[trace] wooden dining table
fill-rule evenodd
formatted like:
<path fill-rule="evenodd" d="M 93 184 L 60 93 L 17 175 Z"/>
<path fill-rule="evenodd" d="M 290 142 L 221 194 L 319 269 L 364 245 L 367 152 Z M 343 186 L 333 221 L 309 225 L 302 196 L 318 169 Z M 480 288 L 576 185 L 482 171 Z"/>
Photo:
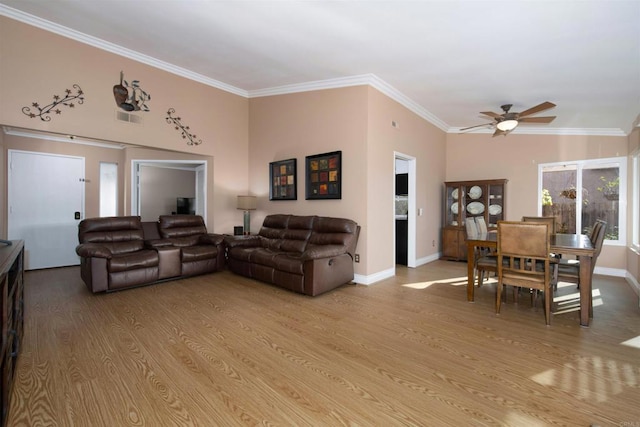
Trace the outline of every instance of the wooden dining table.
<path fill-rule="evenodd" d="M 550 245 L 552 253 L 567 255 L 572 256 L 576 256 L 580 262 L 580 325 L 588 328 L 592 314 L 592 276 L 593 268 L 592 261 L 595 251 L 593 244 L 587 235 L 579 234 L 556 234 L 551 236 L 551 240 Z M 469 302 L 474 302 L 475 262 L 476 249 L 481 248 L 485 248 L 497 250 L 497 232 L 490 232 L 473 238 L 467 237 L 466 241 L 468 254 L 467 259 L 468 269 L 467 298 Z"/>

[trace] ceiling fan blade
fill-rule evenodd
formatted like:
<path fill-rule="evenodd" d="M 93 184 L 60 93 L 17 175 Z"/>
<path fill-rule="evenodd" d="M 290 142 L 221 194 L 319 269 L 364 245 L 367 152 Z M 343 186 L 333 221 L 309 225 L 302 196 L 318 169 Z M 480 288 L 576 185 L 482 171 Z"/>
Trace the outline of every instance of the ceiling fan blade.
<path fill-rule="evenodd" d="M 505 135 L 509 132 L 503 131 L 501 130 L 496 128 L 496 130 L 493 135 L 493 137 L 494 137 L 498 136 L 503 135 L 507 136 Z"/>
<path fill-rule="evenodd" d="M 555 107 L 556 105 L 550 102 L 545 102 L 540 104 L 529 109 L 519 113 L 519 117 L 522 117 L 537 113 L 551 108 Z"/>
<path fill-rule="evenodd" d="M 493 118 L 497 118 L 502 117 L 501 115 L 493 112 L 480 112 L 480 114 L 488 116 Z"/>
<path fill-rule="evenodd" d="M 549 123 L 553 121 L 556 117 L 557 116 L 548 116 L 544 117 L 531 117 L 519 118 L 518 120 L 519 122 L 528 123 Z"/>
<path fill-rule="evenodd" d="M 488 123 L 472 126 L 460 129 L 460 131 L 463 131 L 479 127 L 488 126 L 495 124 L 492 122 L 490 123 Z"/>

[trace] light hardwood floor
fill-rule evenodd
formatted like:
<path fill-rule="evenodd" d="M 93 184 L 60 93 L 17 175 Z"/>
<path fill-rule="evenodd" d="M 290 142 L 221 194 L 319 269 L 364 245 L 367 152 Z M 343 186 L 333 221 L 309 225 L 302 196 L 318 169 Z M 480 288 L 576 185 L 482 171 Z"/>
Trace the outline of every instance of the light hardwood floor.
<path fill-rule="evenodd" d="M 640 336 L 640 311 L 637 297 L 623 279 L 595 277 L 594 288 L 598 293 L 592 327 L 580 328 L 577 311 L 553 316 L 551 327 L 546 327 L 540 302 L 534 309 L 526 296 L 516 306 L 510 297 L 499 316 L 494 315 L 494 285 L 488 284 L 476 290 L 476 303 L 466 302 L 465 263 L 438 261 L 416 269 L 398 268 L 396 277 L 370 286 L 347 285 L 319 297 L 306 297 L 225 272 L 109 294 L 92 295 L 83 287 L 77 267 L 27 272 L 25 332 L 10 404 L 8 426 L 224 426 L 249 425 L 312 426 L 418 426 L 563 425 L 640 426 L 640 349 L 620 343 Z"/>

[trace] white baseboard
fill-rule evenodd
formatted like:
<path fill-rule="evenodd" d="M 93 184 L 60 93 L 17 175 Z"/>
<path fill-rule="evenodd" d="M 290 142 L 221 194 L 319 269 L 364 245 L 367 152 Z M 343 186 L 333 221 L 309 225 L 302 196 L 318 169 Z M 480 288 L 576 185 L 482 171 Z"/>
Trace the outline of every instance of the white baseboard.
<path fill-rule="evenodd" d="M 382 280 L 395 276 L 395 267 L 389 269 L 369 275 L 363 275 L 355 274 L 354 277 L 353 282 L 358 284 L 369 285 Z M 441 254 L 437 253 L 430 256 L 422 258 L 416 260 L 416 267 L 418 267 L 431 262 L 439 260 Z"/>

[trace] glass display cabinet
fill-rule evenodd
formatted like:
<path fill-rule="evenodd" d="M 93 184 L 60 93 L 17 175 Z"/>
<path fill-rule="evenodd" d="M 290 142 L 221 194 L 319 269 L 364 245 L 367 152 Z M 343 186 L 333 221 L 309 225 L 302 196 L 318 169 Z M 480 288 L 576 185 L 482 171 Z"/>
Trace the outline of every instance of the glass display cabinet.
<path fill-rule="evenodd" d="M 488 231 L 496 231 L 497 221 L 505 219 L 506 195 L 505 191 L 507 179 L 496 179 L 492 180 L 484 180 L 445 182 L 444 195 L 444 205 L 442 241 L 442 259 L 463 261 L 467 258 L 466 240 L 466 221 L 470 218 L 475 219 L 479 217 L 484 219 Z"/>

